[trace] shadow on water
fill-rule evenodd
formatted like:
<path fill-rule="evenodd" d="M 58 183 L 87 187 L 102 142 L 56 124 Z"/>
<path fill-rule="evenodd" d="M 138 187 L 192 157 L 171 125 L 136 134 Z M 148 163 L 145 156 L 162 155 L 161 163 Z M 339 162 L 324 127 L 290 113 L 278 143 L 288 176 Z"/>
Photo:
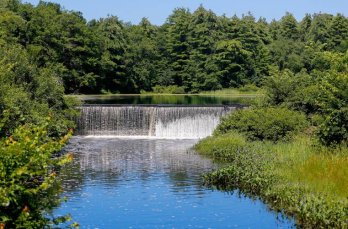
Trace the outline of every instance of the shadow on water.
<path fill-rule="evenodd" d="M 82 228 L 230 228 L 234 227 L 245 228 L 293 228 L 293 222 L 283 218 L 278 214 L 269 211 L 261 202 L 231 194 L 208 189 L 202 185 L 202 174 L 218 167 L 210 161 L 196 154 L 191 148 L 198 140 L 152 139 L 94 138 L 74 137 L 65 150 L 75 153 L 74 163 L 66 167 L 62 172 L 61 176 L 66 196 L 70 199 L 55 211 L 57 215 L 71 213 L 75 220 L 79 222 Z"/>

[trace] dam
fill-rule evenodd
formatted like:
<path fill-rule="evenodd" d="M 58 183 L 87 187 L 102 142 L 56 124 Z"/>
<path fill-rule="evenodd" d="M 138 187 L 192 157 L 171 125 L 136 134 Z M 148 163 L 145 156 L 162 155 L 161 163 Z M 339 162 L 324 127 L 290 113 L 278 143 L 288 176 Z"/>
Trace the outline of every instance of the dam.
<path fill-rule="evenodd" d="M 219 123 L 220 118 L 242 106 L 181 106 L 159 105 L 100 105 L 87 105 L 79 108 L 81 113 L 77 121 L 77 135 L 102 136 L 135 136 L 161 138 L 194 139 L 203 138 L 211 135 L 213 131 Z"/>

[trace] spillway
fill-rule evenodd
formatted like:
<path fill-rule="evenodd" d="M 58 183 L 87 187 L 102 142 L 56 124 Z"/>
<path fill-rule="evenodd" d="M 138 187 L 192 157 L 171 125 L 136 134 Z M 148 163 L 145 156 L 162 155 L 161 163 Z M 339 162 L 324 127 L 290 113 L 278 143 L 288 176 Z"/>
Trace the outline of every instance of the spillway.
<path fill-rule="evenodd" d="M 188 138 L 195 139 L 210 136 L 220 121 L 220 118 L 238 108 L 238 106 L 188 106 L 140 105 L 89 105 L 80 107 L 80 116 L 77 121 L 77 135 L 107 136 L 143 136 L 161 138 Z"/>

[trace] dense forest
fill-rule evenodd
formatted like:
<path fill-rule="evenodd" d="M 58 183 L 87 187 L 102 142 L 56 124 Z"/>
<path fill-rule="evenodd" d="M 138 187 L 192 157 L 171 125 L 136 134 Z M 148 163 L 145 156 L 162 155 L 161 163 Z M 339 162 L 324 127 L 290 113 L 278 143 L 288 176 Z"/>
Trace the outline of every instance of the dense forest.
<path fill-rule="evenodd" d="M 32 65 L 39 69 L 45 69 L 56 76 L 63 82 L 66 93 L 138 93 L 142 91 L 159 91 L 166 87 L 175 85 L 172 90 L 178 93 L 189 92 L 193 93 L 205 90 L 213 90 L 232 87 L 240 87 L 247 84 L 261 85 L 265 77 L 286 70 L 294 74 L 316 74 L 314 70 L 320 70 L 327 67 L 323 61 L 323 52 L 332 52 L 339 56 L 344 54 L 348 47 L 348 19 L 341 14 L 333 15 L 323 13 L 307 15 L 299 22 L 290 12 L 283 16 L 280 20 L 268 22 L 263 18 L 257 19 L 250 14 L 239 17 L 218 16 L 202 6 L 193 12 L 183 8 L 176 8 L 162 26 L 153 25 L 144 17 L 138 25 L 126 23 L 113 16 L 87 22 L 79 12 L 68 11 L 54 3 L 41 2 L 36 6 L 11 0 L 3 2 L 0 19 L 1 32 L 0 37 L 3 42 L 2 51 L 11 49 L 14 55 L 19 55 Z"/>
<path fill-rule="evenodd" d="M 66 10 L 57 4 L 42 1 L 36 6 L 16 0 L 0 0 L 0 222 L 0 227 L 41 228 L 48 224 L 53 225 L 65 221 L 68 217 L 50 220 L 45 213 L 59 202 L 59 191 L 57 191 L 56 174 L 64 163 L 72 159 L 70 154 L 60 157 L 59 151 L 67 140 L 74 125 L 73 118 L 77 113 L 73 108 L 78 102 L 64 94 L 121 93 L 140 93 L 146 91 L 174 93 L 195 93 L 226 88 L 263 87 L 265 91 L 265 100 L 249 111 L 238 112 L 222 123 L 216 132 L 217 136 L 237 130 L 244 134 L 242 140 L 280 142 L 291 139 L 287 134 L 294 131 L 304 131 L 317 144 L 327 147 L 348 145 L 348 18 L 341 14 L 333 15 L 324 13 L 308 14 L 299 22 L 291 13 L 287 13 L 279 20 L 268 21 L 263 18 L 257 19 L 250 13 L 240 17 L 219 16 L 202 6 L 192 12 L 184 8 L 176 8 L 162 26 L 154 25 L 144 17 L 138 25 L 124 22 L 114 16 L 88 21 L 78 12 Z M 228 139 L 228 144 L 235 140 Z"/>

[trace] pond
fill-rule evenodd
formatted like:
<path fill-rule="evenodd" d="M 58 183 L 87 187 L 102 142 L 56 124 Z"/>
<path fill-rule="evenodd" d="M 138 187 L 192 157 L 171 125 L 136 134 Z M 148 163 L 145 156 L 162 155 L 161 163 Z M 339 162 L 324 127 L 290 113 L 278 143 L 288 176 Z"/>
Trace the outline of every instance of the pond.
<path fill-rule="evenodd" d="M 78 122 L 81 129 L 80 136 L 74 136 L 64 150 L 74 154 L 74 162 L 63 169 L 60 176 L 64 190 L 63 195 L 69 199 L 53 212 L 57 216 L 70 213 L 75 221 L 79 222 L 81 228 L 294 228 L 294 222 L 277 213 L 270 211 L 262 202 L 245 197 L 237 192 L 233 193 L 222 192 L 208 188 L 203 185 L 202 175 L 219 167 L 210 160 L 199 155 L 193 150 L 193 146 L 203 137 L 210 135 L 214 128 L 218 123 L 218 118 L 238 108 L 229 107 L 227 111 L 224 106 L 200 107 L 176 107 L 114 106 L 100 104 L 99 106 L 87 107 L 83 114 Z"/>
<path fill-rule="evenodd" d="M 82 95 L 76 96 L 80 99 L 86 104 L 166 104 L 189 105 L 213 105 L 211 104 L 219 105 L 242 104 L 248 104 L 255 100 L 255 95 L 232 96 L 224 95 L 219 96 L 203 95 L 128 95 L 122 94 L 124 95 Z"/>

